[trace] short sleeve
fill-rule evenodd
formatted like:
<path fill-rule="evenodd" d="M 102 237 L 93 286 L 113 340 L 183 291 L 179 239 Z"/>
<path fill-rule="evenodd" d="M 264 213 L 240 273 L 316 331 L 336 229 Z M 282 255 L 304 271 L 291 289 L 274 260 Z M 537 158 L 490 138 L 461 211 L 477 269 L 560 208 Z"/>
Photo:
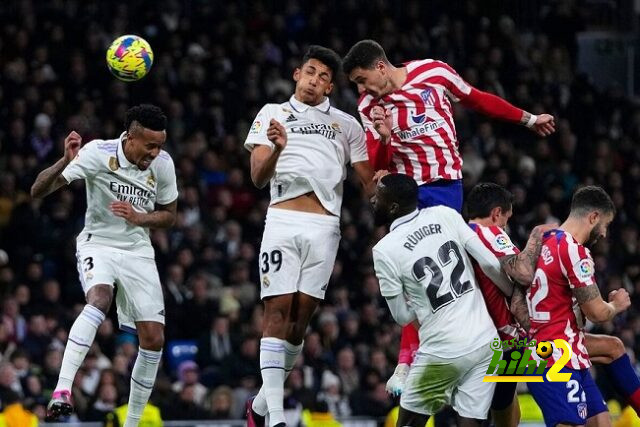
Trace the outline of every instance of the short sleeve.
<path fill-rule="evenodd" d="M 161 169 L 159 169 L 160 175 L 158 178 L 158 185 L 156 203 L 162 205 L 166 205 L 171 203 L 177 199 L 178 193 L 175 169 L 173 161 L 169 155 L 163 152 L 163 159 L 158 159 L 164 162 Z"/>
<path fill-rule="evenodd" d="M 86 179 L 95 176 L 99 169 L 99 159 L 95 142 L 91 141 L 81 148 L 76 156 L 62 172 L 61 174 L 69 183 L 79 179 Z"/>
<path fill-rule="evenodd" d="M 256 145 L 263 145 L 268 146 L 272 149 L 274 148 L 274 144 L 267 138 L 267 128 L 268 130 L 270 119 L 275 118 L 273 109 L 270 104 L 266 104 L 260 111 L 254 120 L 251 126 L 247 137 L 245 141 L 244 146 L 248 151 L 252 151 Z"/>
<path fill-rule="evenodd" d="M 567 238 L 561 245 L 559 249 L 562 266 L 571 289 L 584 287 L 596 284 L 594 262 L 588 249 L 583 246 L 571 241 Z"/>
<path fill-rule="evenodd" d="M 492 251 L 497 257 L 501 257 L 511 255 L 517 255 L 519 251 L 510 238 L 499 226 L 491 226 L 489 227 L 481 227 L 483 237 L 489 244 Z"/>
<path fill-rule="evenodd" d="M 401 279 L 396 268 L 391 260 L 379 250 L 373 249 L 373 255 L 374 267 L 378 280 L 382 297 L 393 297 L 402 293 L 403 291 L 403 287 Z"/>
<path fill-rule="evenodd" d="M 359 162 L 368 161 L 369 159 L 367 149 L 365 133 L 361 126 L 355 121 L 351 122 L 349 139 L 350 157 L 351 164 Z"/>

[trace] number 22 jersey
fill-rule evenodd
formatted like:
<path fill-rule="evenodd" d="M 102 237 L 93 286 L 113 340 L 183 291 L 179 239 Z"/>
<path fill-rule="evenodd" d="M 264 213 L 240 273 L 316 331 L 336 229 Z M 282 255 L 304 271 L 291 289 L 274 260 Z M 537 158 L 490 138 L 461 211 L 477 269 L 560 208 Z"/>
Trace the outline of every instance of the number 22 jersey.
<path fill-rule="evenodd" d="M 446 358 L 455 358 L 467 354 L 488 343 L 498 335 L 489 314 L 474 275 L 473 265 L 465 249 L 474 241 L 483 254 L 493 259 L 499 272 L 499 263 L 455 210 L 442 206 L 437 206 L 418 211 L 397 219 L 391 226 L 391 230 L 373 249 L 373 258 L 382 296 L 388 298 L 404 293 L 419 322 L 420 353 Z"/>

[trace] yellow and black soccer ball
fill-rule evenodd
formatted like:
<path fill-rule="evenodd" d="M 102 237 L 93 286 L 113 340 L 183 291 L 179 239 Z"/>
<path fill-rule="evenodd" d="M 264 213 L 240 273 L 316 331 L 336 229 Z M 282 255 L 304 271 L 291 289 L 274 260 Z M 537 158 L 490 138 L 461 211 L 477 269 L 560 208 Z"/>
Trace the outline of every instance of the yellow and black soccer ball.
<path fill-rule="evenodd" d="M 552 355 L 553 349 L 551 342 L 546 341 L 542 341 L 538 343 L 537 342 L 536 350 L 536 354 L 542 358 L 545 359 Z"/>

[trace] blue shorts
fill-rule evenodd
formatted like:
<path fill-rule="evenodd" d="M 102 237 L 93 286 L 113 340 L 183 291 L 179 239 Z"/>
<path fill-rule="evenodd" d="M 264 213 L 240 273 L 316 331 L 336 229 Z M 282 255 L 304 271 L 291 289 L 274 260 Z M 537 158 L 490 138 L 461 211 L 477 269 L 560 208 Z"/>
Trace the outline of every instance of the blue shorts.
<path fill-rule="evenodd" d="M 569 382 L 548 382 L 546 378 L 547 368 L 544 373 L 545 382 L 531 382 L 527 383 L 530 392 L 541 409 L 547 426 L 554 426 L 560 423 L 569 424 L 584 425 L 587 419 L 608 410 L 603 398 L 588 369 L 576 370 L 563 367 L 559 372 L 568 372 L 572 374 Z"/>
<path fill-rule="evenodd" d="M 439 180 L 437 181 L 419 186 L 418 191 L 418 208 L 422 209 L 434 206 L 443 205 L 451 208 L 461 213 L 463 200 L 463 187 L 462 180 Z"/>

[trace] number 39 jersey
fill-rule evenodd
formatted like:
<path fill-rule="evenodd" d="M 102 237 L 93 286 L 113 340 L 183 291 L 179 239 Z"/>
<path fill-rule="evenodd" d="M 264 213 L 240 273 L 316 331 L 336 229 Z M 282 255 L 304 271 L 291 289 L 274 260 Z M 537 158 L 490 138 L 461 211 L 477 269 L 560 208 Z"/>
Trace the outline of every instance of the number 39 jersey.
<path fill-rule="evenodd" d="M 597 286 L 594 275 L 594 264 L 588 249 L 581 245 L 568 232 L 561 230 L 552 230 L 544 235 L 542 250 L 538 260 L 534 281 L 527 293 L 527 300 L 530 316 L 532 337 L 538 341 L 552 341 L 556 339 L 564 339 L 572 347 L 572 358 L 566 366 L 576 370 L 588 368 L 591 364 L 584 342 L 584 318 L 577 302 L 572 294 L 572 289 L 589 286 Z M 549 360 L 547 367 L 559 359 L 562 353 L 554 347 L 553 353 Z"/>
<path fill-rule="evenodd" d="M 382 295 L 387 298 L 404 293 L 420 324 L 420 353 L 447 358 L 454 358 L 467 354 L 492 340 L 497 334 L 476 281 L 471 261 L 464 248 L 469 239 L 479 239 L 455 210 L 442 206 L 437 206 L 417 211 L 397 219 L 391 226 L 391 230 L 373 249 L 374 264 Z"/>

